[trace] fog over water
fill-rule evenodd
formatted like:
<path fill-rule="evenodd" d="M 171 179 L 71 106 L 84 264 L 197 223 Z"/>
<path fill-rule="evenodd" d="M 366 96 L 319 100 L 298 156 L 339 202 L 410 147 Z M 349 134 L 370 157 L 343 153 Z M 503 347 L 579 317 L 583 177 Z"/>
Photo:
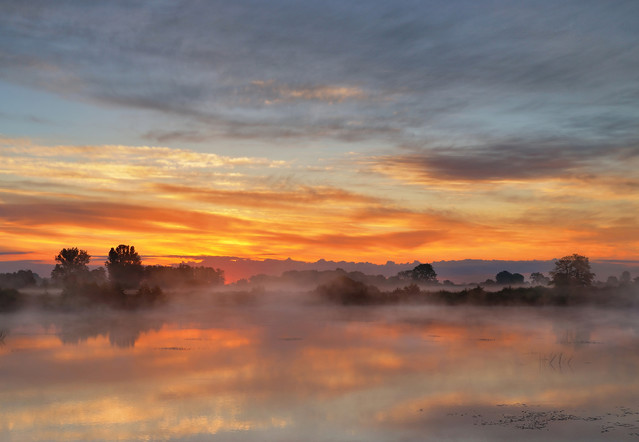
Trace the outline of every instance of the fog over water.
<path fill-rule="evenodd" d="M 328 441 L 449 440 L 636 440 L 639 436 L 639 311 L 632 309 L 577 307 L 492 307 L 415 305 L 341 306 L 322 302 L 308 291 L 228 292 L 181 293 L 165 306 L 135 312 L 98 309 L 76 312 L 46 312 L 30 310 L 0 315 L 0 440 L 324 440 Z"/>

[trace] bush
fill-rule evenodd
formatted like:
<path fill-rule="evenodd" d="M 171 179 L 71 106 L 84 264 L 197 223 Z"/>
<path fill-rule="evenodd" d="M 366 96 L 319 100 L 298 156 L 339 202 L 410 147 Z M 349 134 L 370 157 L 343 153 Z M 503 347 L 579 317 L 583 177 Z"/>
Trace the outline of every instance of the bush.
<path fill-rule="evenodd" d="M 379 301 L 381 293 L 376 287 L 367 285 L 344 276 L 340 276 L 329 283 L 318 287 L 316 291 L 320 296 L 332 302 L 339 303 L 346 305 L 359 305 L 370 304 L 376 301 Z"/>
<path fill-rule="evenodd" d="M 0 312 L 7 312 L 14 311 L 18 309 L 23 305 L 24 301 L 23 296 L 15 289 L 0 289 Z"/>

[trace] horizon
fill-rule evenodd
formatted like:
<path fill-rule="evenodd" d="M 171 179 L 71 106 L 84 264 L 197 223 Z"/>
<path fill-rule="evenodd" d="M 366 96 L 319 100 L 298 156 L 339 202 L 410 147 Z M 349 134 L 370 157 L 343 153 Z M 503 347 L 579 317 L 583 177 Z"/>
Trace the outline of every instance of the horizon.
<path fill-rule="evenodd" d="M 203 266 L 223 270 L 227 284 L 259 275 L 279 276 L 288 271 L 303 271 L 307 270 L 326 271 L 342 269 L 348 272 L 359 271 L 368 275 L 382 275 L 387 278 L 426 262 L 415 260 L 411 262 L 399 263 L 388 261 L 384 264 L 358 261 L 335 261 L 322 259 L 315 261 L 300 261 L 289 258 L 282 260 L 269 258 L 262 260 L 229 256 L 202 256 L 198 257 L 174 257 L 184 259 L 163 265 L 176 266 L 183 263 L 193 266 Z M 539 272 L 547 275 L 558 258 L 547 260 L 485 260 L 477 259 L 432 261 L 427 263 L 433 265 L 439 281 L 449 280 L 457 284 L 470 284 L 481 283 L 488 279 L 493 279 L 497 273 L 504 270 L 515 273 L 520 273 L 527 277 L 532 273 Z M 632 277 L 639 276 L 639 261 L 595 260 L 589 260 L 598 281 L 603 281 L 610 276 L 618 276 L 624 271 L 629 271 Z M 52 258 L 51 262 L 11 261 L 0 261 L 0 273 L 8 273 L 20 270 L 31 270 L 42 278 L 49 278 L 55 263 Z M 90 269 L 103 267 L 108 255 L 91 255 Z M 146 261 L 148 257 L 142 254 L 142 264 L 149 265 Z"/>

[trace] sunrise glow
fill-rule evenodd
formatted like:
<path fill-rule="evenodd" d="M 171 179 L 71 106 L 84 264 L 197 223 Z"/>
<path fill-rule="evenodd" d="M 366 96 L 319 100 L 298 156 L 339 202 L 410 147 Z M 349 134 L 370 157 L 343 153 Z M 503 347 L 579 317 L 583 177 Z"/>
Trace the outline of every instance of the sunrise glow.
<path fill-rule="evenodd" d="M 202 11 L 168 5 L 103 5 L 80 12 L 71 5 L 3 6 L 0 81 L 0 258 L 3 262 L 50 263 L 60 247 L 79 246 L 99 258 L 117 243 L 135 244 L 147 263 L 197 262 L 208 256 L 270 259 L 367 261 L 373 263 L 472 259 L 547 260 L 575 252 L 597 259 L 636 260 L 639 253 L 639 194 L 636 96 L 636 26 L 592 26 L 603 15 L 612 23 L 624 23 L 633 15 L 611 7 L 600 12 L 550 4 L 551 13 L 526 7 L 522 9 L 427 6 L 422 14 L 381 4 L 367 8 L 260 5 L 252 9 L 225 3 Z M 241 31 L 230 31 L 218 21 L 227 14 Z M 182 17 L 166 25 L 157 15 Z M 604 69 L 599 58 L 608 53 Z"/>

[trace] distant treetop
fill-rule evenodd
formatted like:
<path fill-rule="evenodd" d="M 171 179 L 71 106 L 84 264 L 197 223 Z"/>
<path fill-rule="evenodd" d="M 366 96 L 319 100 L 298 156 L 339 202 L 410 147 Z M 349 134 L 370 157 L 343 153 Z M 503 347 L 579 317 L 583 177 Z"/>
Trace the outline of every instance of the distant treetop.
<path fill-rule="evenodd" d="M 63 248 L 55 258 L 54 258 L 57 263 L 52 271 L 51 275 L 52 279 L 62 282 L 66 284 L 71 284 L 79 282 L 89 273 L 88 266 L 91 257 L 86 250 L 81 250 L 76 247 L 71 248 Z"/>
<path fill-rule="evenodd" d="M 591 286 L 595 275 L 591 270 L 589 259 L 583 255 L 573 254 L 564 257 L 556 261 L 554 270 L 550 272 L 552 284 L 558 287 L 575 286 L 582 286 L 584 287 Z"/>
<path fill-rule="evenodd" d="M 416 282 L 429 283 L 437 283 L 437 274 L 433 268 L 431 264 L 420 264 L 411 270 L 403 271 L 398 273 L 398 277 L 403 280 L 411 280 Z"/>
<path fill-rule="evenodd" d="M 111 248 L 109 252 L 107 261 L 105 262 L 111 282 L 123 288 L 135 288 L 139 285 L 143 275 L 143 268 L 141 259 L 134 246 L 120 244 L 115 248 Z"/>

